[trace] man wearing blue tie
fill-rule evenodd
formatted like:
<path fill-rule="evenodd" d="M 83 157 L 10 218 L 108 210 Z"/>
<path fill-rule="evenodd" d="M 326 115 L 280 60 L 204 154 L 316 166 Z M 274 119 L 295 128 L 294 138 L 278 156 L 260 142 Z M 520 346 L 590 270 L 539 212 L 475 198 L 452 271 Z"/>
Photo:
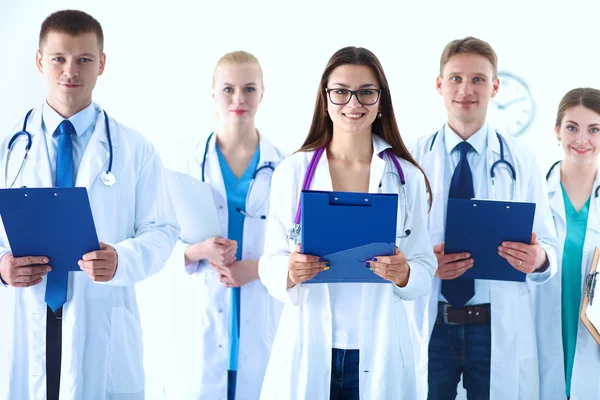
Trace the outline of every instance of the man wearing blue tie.
<path fill-rule="evenodd" d="M 8 376 L 0 376 L 0 398 L 21 399 L 144 399 L 144 372 L 142 362 L 141 330 L 134 285 L 163 267 L 179 234 L 179 228 L 165 186 L 161 161 L 153 147 L 138 133 L 116 122 L 91 100 L 97 77 L 104 72 L 106 57 L 103 51 L 103 31 L 97 20 L 82 11 L 67 10 L 53 13 L 42 23 L 36 62 L 47 83 L 47 100 L 24 118 L 31 143 L 28 157 L 24 157 L 24 146 L 10 146 L 11 133 L 0 144 L 0 161 L 5 179 L 2 187 L 87 187 L 97 235 L 102 241 L 99 250 L 84 254 L 78 264 L 81 272 L 61 272 L 46 255 L 33 254 L 29 257 L 14 258 L 2 228 L 0 238 L 0 290 L 8 290 L 10 302 L 2 305 L 2 329 L 9 330 L 9 340 L 0 351 L 0 372 L 8 371 Z M 23 127 L 22 119 L 15 132 Z M 17 168 L 9 168 L 18 160 Z"/>
<path fill-rule="evenodd" d="M 421 352 L 428 355 L 428 365 L 420 364 L 421 373 L 428 373 L 428 400 L 455 399 L 461 378 L 469 399 L 538 399 L 539 378 L 534 311 L 534 287 L 544 283 L 556 273 L 554 245 L 556 238 L 546 193 L 545 181 L 532 151 L 512 138 L 497 131 L 487 123 L 487 106 L 501 88 L 497 73 L 497 56 L 489 44 L 473 37 L 451 41 L 443 51 L 436 86 L 438 93 L 443 96 L 449 119 L 437 133 L 419 139 L 412 153 L 425 172 L 432 185 L 433 201 L 428 223 L 430 235 L 438 261 L 438 266 L 431 296 L 422 300 L 427 313 L 420 318 L 431 334 L 428 349 Z M 526 283 L 459 278 L 478 261 L 466 253 L 444 254 L 444 233 L 448 198 L 475 198 L 536 203 L 533 233 L 530 244 L 510 242 L 499 243 L 498 252 L 514 268 L 526 274 Z M 495 169 L 495 182 L 491 182 L 491 170 L 495 162 L 503 160 Z"/>

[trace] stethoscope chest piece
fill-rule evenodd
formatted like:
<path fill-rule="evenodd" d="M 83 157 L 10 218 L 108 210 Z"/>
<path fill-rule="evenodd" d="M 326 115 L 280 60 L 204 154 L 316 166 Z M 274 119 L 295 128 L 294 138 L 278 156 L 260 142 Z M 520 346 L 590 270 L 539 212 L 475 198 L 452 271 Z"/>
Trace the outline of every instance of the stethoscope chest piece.
<path fill-rule="evenodd" d="M 112 187 L 116 182 L 116 180 L 115 176 L 112 172 L 108 171 L 105 171 L 101 173 L 100 179 L 104 185 L 108 187 Z"/>

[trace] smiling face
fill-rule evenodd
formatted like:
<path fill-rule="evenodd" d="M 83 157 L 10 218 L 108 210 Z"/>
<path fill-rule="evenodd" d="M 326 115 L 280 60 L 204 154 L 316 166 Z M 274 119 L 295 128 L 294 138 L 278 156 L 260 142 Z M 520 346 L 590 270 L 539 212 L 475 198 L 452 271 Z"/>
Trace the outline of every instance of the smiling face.
<path fill-rule="evenodd" d="M 498 90 L 499 82 L 494 76 L 494 72 L 492 64 L 485 56 L 473 53 L 461 53 L 451 57 L 445 65 L 442 74 L 437 78 L 436 87 L 439 94 L 443 96 L 445 106 L 448 112 L 448 121 L 451 126 L 457 126 L 473 124 L 481 126 L 485 123 L 489 101 L 495 96 Z"/>
<path fill-rule="evenodd" d="M 374 72 L 371 68 L 365 65 L 346 64 L 335 68 L 330 75 L 327 84 L 327 111 L 333 123 L 334 132 L 341 131 L 353 134 L 371 134 L 371 128 L 379 110 L 379 93 L 380 85 Z M 352 94 L 349 102 L 345 104 L 334 104 L 346 101 L 350 91 L 358 91 L 358 93 Z M 374 101 L 376 104 L 368 104 Z"/>
<path fill-rule="evenodd" d="M 262 73 L 259 65 L 254 63 L 242 63 L 240 64 L 224 64 L 219 66 L 216 71 L 214 78 L 213 97 L 218 108 L 220 118 L 224 124 L 231 124 L 236 125 L 249 123 L 253 123 L 259 105 L 263 96 L 263 92 Z"/>
<path fill-rule="evenodd" d="M 95 33 L 87 33 L 71 36 L 67 34 L 55 32 L 49 32 L 36 55 L 37 67 L 44 77 L 47 85 L 47 101 L 49 105 L 64 117 L 68 118 L 86 107 L 91 103 L 93 90 L 97 79 L 103 72 L 105 64 L 105 55 L 101 53 L 99 42 Z"/>
<path fill-rule="evenodd" d="M 581 105 L 577 105 L 566 110 L 559 126 L 554 127 L 557 139 L 561 141 L 564 154 L 564 160 L 579 166 L 588 166 L 596 168 L 598 155 L 600 151 L 600 114 Z"/>

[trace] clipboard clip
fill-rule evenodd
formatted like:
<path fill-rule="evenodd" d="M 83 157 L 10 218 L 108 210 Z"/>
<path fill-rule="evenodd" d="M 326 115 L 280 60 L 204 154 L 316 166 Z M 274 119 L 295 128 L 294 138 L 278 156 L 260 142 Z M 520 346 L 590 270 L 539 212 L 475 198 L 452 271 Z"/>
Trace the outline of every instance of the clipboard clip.
<path fill-rule="evenodd" d="M 598 272 L 592 272 L 594 273 L 589 273 L 586 277 L 585 285 L 586 289 L 586 293 L 588 297 L 590 307 L 592 305 L 594 294 L 597 278 Z"/>
<path fill-rule="evenodd" d="M 301 234 L 301 225 L 299 224 L 293 224 L 292 228 L 288 231 L 288 238 L 293 241 L 296 245 L 300 244 L 301 237 L 300 232 Z"/>

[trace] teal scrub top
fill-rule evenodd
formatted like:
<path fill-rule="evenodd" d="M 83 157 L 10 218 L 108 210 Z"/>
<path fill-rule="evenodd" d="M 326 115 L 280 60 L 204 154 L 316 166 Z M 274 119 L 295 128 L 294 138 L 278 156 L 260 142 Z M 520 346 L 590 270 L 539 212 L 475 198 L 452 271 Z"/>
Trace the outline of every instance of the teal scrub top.
<path fill-rule="evenodd" d="M 566 395 L 570 396 L 571 381 L 578 329 L 580 304 L 582 293 L 582 274 L 581 269 L 587 224 L 590 198 L 577 213 L 561 183 L 562 192 L 565 206 L 566 224 L 566 234 L 562 262 L 562 331 L 566 386 Z"/>
<path fill-rule="evenodd" d="M 247 168 L 239 179 L 235 176 L 222 153 L 217 144 L 216 148 L 226 191 L 228 210 L 228 238 L 237 242 L 236 262 L 242 260 L 244 215 L 236 209 L 246 212 L 246 200 L 250 183 L 257 168 L 260 157 L 260 148 L 258 147 Z M 241 288 L 231 288 L 231 306 L 229 330 L 229 370 L 237 372 L 239 347 L 241 296 Z"/>

